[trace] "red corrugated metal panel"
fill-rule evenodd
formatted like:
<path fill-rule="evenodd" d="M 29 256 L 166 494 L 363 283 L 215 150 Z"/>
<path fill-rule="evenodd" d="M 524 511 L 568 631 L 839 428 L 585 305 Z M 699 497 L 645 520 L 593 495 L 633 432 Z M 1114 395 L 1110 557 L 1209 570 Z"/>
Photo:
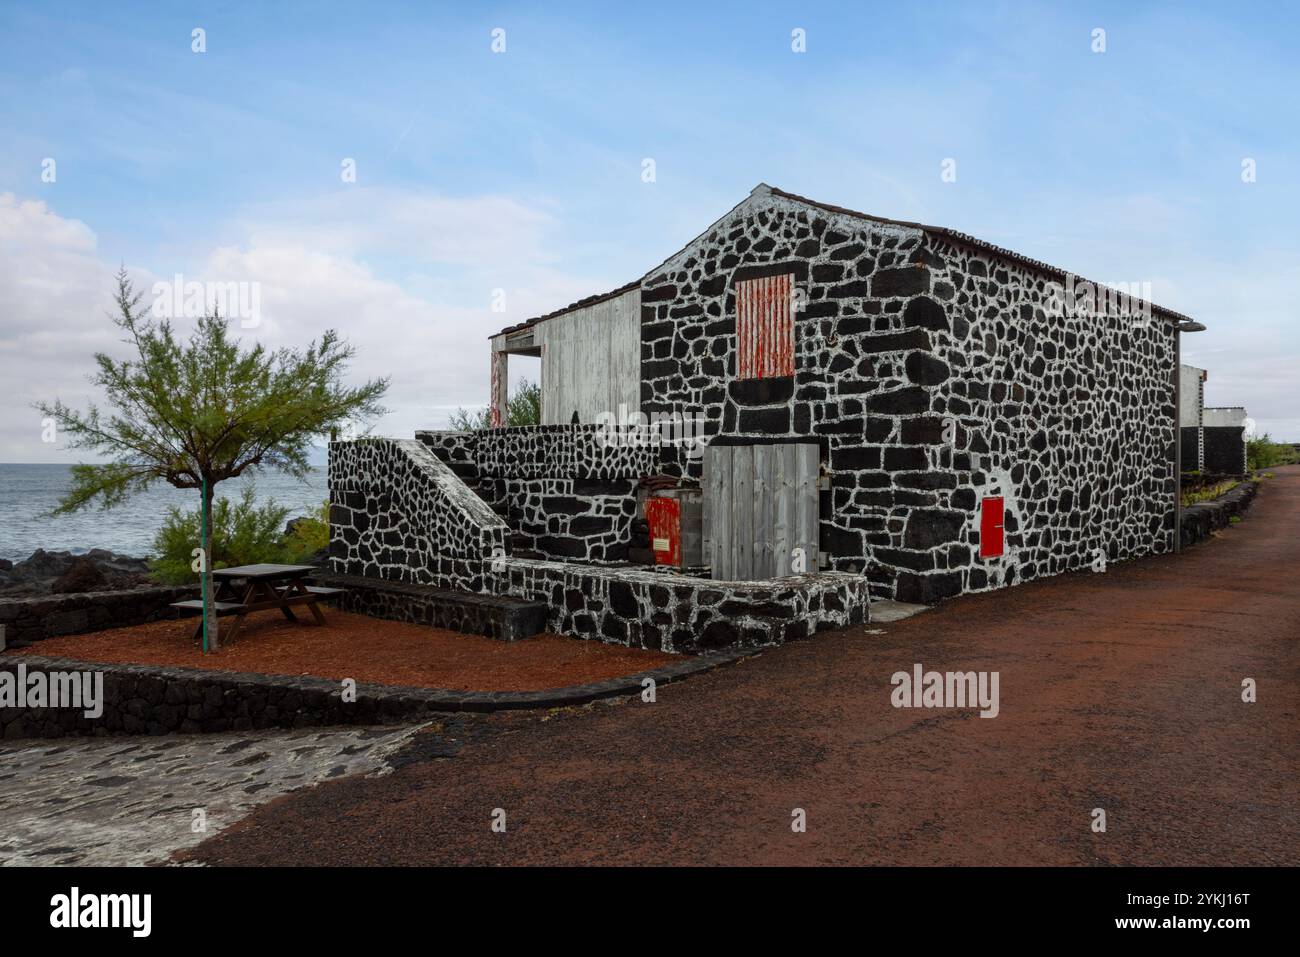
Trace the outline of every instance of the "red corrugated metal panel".
<path fill-rule="evenodd" d="M 740 379 L 793 376 L 794 367 L 793 273 L 738 281 L 736 285 L 736 324 L 738 348 L 737 375 Z"/>

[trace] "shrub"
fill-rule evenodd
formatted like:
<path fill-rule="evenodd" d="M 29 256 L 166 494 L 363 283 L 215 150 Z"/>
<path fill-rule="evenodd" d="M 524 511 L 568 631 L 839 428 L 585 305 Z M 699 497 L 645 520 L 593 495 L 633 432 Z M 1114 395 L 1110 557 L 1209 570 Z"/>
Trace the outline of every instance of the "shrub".
<path fill-rule="evenodd" d="M 1181 493 L 1181 503 L 1184 508 L 1200 502 L 1211 501 L 1218 498 L 1240 484 L 1240 482 L 1233 480 L 1227 480 L 1222 482 L 1185 489 Z"/>
<path fill-rule="evenodd" d="M 325 501 L 314 515 L 296 519 L 291 523 L 284 541 L 284 548 L 290 563 L 305 564 L 318 553 L 327 548 L 329 543 L 329 504 Z"/>
<path fill-rule="evenodd" d="M 270 501 L 260 506 L 254 504 L 255 491 L 251 485 L 245 488 L 238 502 L 233 504 L 224 496 L 214 503 L 211 530 L 212 560 L 214 569 L 261 562 L 281 562 L 290 560 L 281 532 L 289 510 Z M 154 539 L 154 556 L 150 561 L 151 573 L 155 580 L 168 584 L 198 583 L 199 575 L 192 570 L 193 551 L 201 545 L 201 509 L 185 511 L 173 506 Z"/>
<path fill-rule="evenodd" d="M 1300 459 L 1294 446 L 1271 441 L 1270 434 L 1266 433 L 1247 442 L 1247 468 L 1252 471 L 1295 462 Z"/>
<path fill-rule="evenodd" d="M 510 427 L 528 426 L 540 424 L 541 401 L 540 384 L 532 383 L 526 379 L 521 379 L 517 391 L 507 399 L 507 421 L 503 424 Z M 456 431 L 472 431 L 490 428 L 490 409 L 485 407 L 472 411 L 462 408 L 457 409 L 449 418 L 449 427 Z"/>

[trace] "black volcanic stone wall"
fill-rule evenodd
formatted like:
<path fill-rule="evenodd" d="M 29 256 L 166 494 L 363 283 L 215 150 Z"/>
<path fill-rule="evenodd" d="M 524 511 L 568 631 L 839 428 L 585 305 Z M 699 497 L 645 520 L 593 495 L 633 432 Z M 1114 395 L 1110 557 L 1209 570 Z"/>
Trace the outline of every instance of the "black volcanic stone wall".
<path fill-rule="evenodd" d="M 335 573 L 477 591 L 484 590 L 491 561 L 505 558 L 507 525 L 421 442 L 384 439 L 367 439 L 350 442 L 332 442 L 329 451 L 330 531 L 330 568 Z"/>
<path fill-rule="evenodd" d="M 1247 456 L 1244 429 L 1239 427 L 1204 427 L 1204 471 L 1232 475 L 1244 475 L 1247 470 Z"/>
<path fill-rule="evenodd" d="M 551 479 L 503 480 L 507 505 L 507 522 L 526 547 L 548 556 L 596 563 L 625 561 L 636 509 L 636 480 L 632 479 Z"/>
<path fill-rule="evenodd" d="M 425 433 L 420 442 L 373 440 L 330 444 L 331 566 L 334 574 L 433 587 L 370 587 L 353 579 L 342 602 L 382 616 L 518 637 L 534 610 L 527 603 L 545 603 L 548 628 L 571 637 L 686 653 L 781 643 L 823 629 L 866 621 L 868 581 L 856 575 L 799 576 L 759 583 L 723 583 L 672 573 L 511 557 L 503 551 L 506 524 L 435 454 L 435 444 L 468 475 L 471 458 L 455 454 L 462 440 L 435 440 Z M 619 536 L 630 515 L 631 480 L 605 478 L 519 479 L 527 493 L 506 491 L 506 501 L 523 500 L 528 517 L 546 515 L 548 535 L 565 529 L 589 551 L 606 536 Z M 487 481 L 476 455 L 477 483 Z M 578 524 L 584 519 L 601 521 L 601 526 Z M 438 595 L 435 589 L 451 589 L 458 594 Z M 522 601 L 500 602 L 502 596 Z M 568 502 L 547 500 L 567 496 Z"/>
<path fill-rule="evenodd" d="M 1180 427 L 1181 467 L 1183 471 L 1196 471 L 1204 469 L 1200 453 L 1201 427 Z"/>
<path fill-rule="evenodd" d="M 1181 516 L 1181 546 L 1185 548 L 1211 537 L 1212 533 L 1230 525 L 1233 518 L 1242 516 L 1252 503 L 1258 491 L 1258 482 L 1244 481 L 1216 499 L 1197 503 L 1183 508 Z"/>
<path fill-rule="evenodd" d="M 515 479 L 556 478 L 604 479 L 637 478 L 657 472 L 660 467 L 660 449 L 608 440 L 608 432 L 595 424 L 513 427 L 466 432 L 444 431 L 417 431 L 416 438 L 427 445 L 462 478 L 507 477 Z"/>
<path fill-rule="evenodd" d="M 1172 466 L 1175 432 L 1173 331 L 1167 323 L 1108 315 L 1057 314 L 1047 274 L 909 227 L 876 223 L 772 196 L 757 196 L 642 281 L 642 412 L 690 409 L 704 416 L 710 437 L 807 437 L 821 442 L 832 488 L 822 494 L 821 546 L 835 569 L 865 571 L 877 596 L 926 601 L 1054 574 L 1091 563 L 1099 555 L 1116 560 L 1172 548 L 1176 481 Z M 784 380 L 736 381 L 735 281 L 752 275 L 792 272 L 803 297 L 795 322 L 795 375 Z M 978 514 L 982 498 L 1000 494 L 1007 502 L 1007 550 L 1004 558 L 986 561 L 978 557 Z M 699 463 L 666 459 L 666 470 L 700 476 Z"/>
<path fill-rule="evenodd" d="M 635 492 L 638 479 L 660 471 L 659 449 L 611 443 L 596 425 L 526 427 L 465 432 L 417 432 L 417 436 L 510 526 L 512 550 L 525 549 L 553 558 L 599 564 L 626 561 L 636 505 Z"/>
<path fill-rule="evenodd" d="M 25 664 L 27 673 L 59 671 L 99 672 L 103 674 L 103 712 L 98 718 L 85 718 L 83 708 L 0 708 L 0 737 L 6 740 L 90 735 L 207 733 L 269 728 L 298 728 L 325 725 L 363 725 L 389 723 L 428 713 L 432 707 L 421 689 L 405 689 L 359 684 L 356 702 L 343 702 L 341 682 L 318 678 L 252 674 L 150 665 L 106 664 L 32 656 L 0 658 L 0 670 L 17 674 L 19 664 Z"/>
<path fill-rule="evenodd" d="M 40 639 L 135 625 L 176 615 L 176 611 L 169 606 L 173 602 L 196 597 L 197 588 L 190 586 L 164 586 L 150 588 L 9 599 L 0 599 L 0 626 L 4 627 L 5 643 L 10 647 L 23 647 Z"/>
<path fill-rule="evenodd" d="M 844 574 L 804 575 L 753 583 L 718 582 L 679 574 L 636 569 L 584 567 L 558 562 L 511 559 L 495 582 L 501 593 L 547 602 L 550 628 L 556 633 L 634 647 L 693 654 L 729 648 L 758 647 L 806 637 L 819 630 L 863 623 L 868 620 L 868 585 L 864 577 Z"/>

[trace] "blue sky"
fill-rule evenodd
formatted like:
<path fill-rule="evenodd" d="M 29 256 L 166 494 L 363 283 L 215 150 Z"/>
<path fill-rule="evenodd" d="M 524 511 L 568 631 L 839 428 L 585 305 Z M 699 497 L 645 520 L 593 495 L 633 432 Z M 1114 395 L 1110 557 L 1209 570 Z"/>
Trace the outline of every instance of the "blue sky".
<path fill-rule="evenodd" d="M 1296 291 L 1300 287 L 1297 11 L 1284 6 L 1081 4 L 483 4 L 1 4 L 0 23 L 0 361 L 6 364 L 0 461 L 59 461 L 71 456 L 42 443 L 31 400 L 86 397 L 90 351 L 115 345 L 106 319 L 107 277 L 123 262 L 144 288 L 159 278 L 245 279 L 262 283 L 265 323 L 246 334 L 292 344 L 334 325 L 360 347 L 357 373 L 394 376 L 384 434 L 442 425 L 449 410 L 487 401 L 487 336 L 507 324 L 638 277 L 736 203 L 758 182 L 884 216 L 951 226 L 1103 282 L 1150 282 L 1155 301 L 1202 319 L 1210 331 L 1185 338 L 1185 360 L 1209 368 L 1208 404 L 1242 404 L 1275 437 L 1300 440 Z M 806 30 L 807 53 L 791 52 L 791 30 Z M 191 52 L 192 29 L 206 30 L 206 53 Z M 491 52 L 492 29 L 505 29 L 506 52 Z M 343 159 L 356 160 L 356 183 L 340 180 Z M 1242 159 L 1255 160 L 1257 182 L 1242 183 Z M 957 182 L 942 182 L 940 163 L 956 160 Z M 55 183 L 40 179 L 45 158 L 58 163 Z M 1093 53 L 1093 29 L 1105 29 L 1106 52 Z M 506 290 L 506 312 L 490 310 L 495 289 Z M 655 160 L 655 182 L 641 181 L 643 159 Z"/>

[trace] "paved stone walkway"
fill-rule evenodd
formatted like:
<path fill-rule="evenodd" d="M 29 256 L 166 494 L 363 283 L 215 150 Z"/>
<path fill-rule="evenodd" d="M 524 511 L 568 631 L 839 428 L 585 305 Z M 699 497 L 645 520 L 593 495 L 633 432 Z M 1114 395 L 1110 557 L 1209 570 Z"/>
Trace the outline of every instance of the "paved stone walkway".
<path fill-rule="evenodd" d="M 176 850 L 193 846 L 243 817 L 257 806 L 290 791 L 348 775 L 382 775 L 391 770 L 386 760 L 405 744 L 416 728 L 382 728 L 254 732 L 201 736 L 86 738 L 4 743 L 0 755 L 0 865 L 125 865 L 163 862 Z M 196 809 L 203 812 L 207 828 L 196 831 Z"/>

